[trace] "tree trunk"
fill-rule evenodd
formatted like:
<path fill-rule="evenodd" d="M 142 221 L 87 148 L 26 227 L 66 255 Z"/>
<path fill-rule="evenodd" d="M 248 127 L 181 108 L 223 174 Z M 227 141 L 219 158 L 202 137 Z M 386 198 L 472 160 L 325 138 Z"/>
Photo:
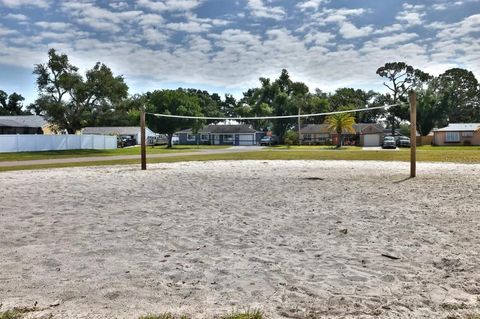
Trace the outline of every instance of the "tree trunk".
<path fill-rule="evenodd" d="M 168 134 L 168 143 L 167 147 L 168 149 L 172 148 L 172 144 L 173 134 Z"/>
<path fill-rule="evenodd" d="M 394 138 L 395 135 L 395 118 L 392 114 L 391 127 L 391 133 Z"/>
<path fill-rule="evenodd" d="M 391 129 L 392 137 L 395 137 L 395 117 L 393 113 L 391 113 Z M 394 95 L 393 100 L 393 104 L 396 104 L 397 102 L 397 94 L 395 91 Z M 396 85 L 394 85 L 395 90 L 396 90 Z"/>

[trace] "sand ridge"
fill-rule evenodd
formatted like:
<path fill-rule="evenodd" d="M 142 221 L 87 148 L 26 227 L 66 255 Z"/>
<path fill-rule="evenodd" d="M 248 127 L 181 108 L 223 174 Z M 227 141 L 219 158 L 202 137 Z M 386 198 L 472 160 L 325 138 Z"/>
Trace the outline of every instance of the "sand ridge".
<path fill-rule="evenodd" d="M 31 315 L 53 314 L 55 318 L 134 318 L 146 313 L 171 312 L 193 314 L 196 319 L 248 308 L 259 308 L 270 318 L 436 318 L 480 312 L 480 255 L 480 165 L 419 163 L 417 179 L 408 179 L 408 164 L 395 162 L 299 161 L 219 161 L 149 165 L 149 171 L 142 172 L 133 166 L 81 168 L 10 172 L 0 174 L 1 191 L 0 276 L 0 310 L 37 303 L 42 310 Z M 58 300 L 59 306 L 49 307 Z M 401 258 L 396 260 L 381 255 Z"/>

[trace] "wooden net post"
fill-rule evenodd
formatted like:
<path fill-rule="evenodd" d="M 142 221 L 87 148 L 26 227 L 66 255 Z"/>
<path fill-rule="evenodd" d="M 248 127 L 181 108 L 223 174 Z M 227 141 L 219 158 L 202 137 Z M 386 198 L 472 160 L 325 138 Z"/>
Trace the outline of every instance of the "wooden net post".
<path fill-rule="evenodd" d="M 142 106 L 141 111 L 140 121 L 141 131 L 141 167 L 142 171 L 147 169 L 146 158 L 146 138 L 145 119 L 145 108 L 146 107 Z"/>
<path fill-rule="evenodd" d="M 416 134 L 417 136 L 416 127 L 416 119 L 417 115 L 416 106 L 416 93 L 412 90 L 410 93 L 410 149 L 410 162 L 411 160 L 410 177 L 412 178 L 416 177 Z"/>

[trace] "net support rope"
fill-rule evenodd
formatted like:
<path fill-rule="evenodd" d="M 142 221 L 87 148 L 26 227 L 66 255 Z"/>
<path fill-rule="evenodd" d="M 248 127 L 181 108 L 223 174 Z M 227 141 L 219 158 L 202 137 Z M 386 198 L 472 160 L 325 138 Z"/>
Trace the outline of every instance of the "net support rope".
<path fill-rule="evenodd" d="M 281 119 L 301 118 L 308 117 L 314 117 L 330 115 L 337 114 L 350 113 L 366 111 L 370 111 L 382 109 L 387 109 L 391 107 L 401 105 L 399 104 L 393 104 L 391 105 L 387 105 L 375 107 L 363 108 L 350 110 L 327 112 L 322 113 L 306 114 L 291 115 L 279 116 L 273 116 L 251 117 L 216 117 L 194 116 L 174 115 L 166 114 L 162 114 L 146 112 L 145 114 L 153 115 L 157 117 L 172 118 L 186 119 L 209 120 L 234 120 L 238 121 L 251 120 Z"/>

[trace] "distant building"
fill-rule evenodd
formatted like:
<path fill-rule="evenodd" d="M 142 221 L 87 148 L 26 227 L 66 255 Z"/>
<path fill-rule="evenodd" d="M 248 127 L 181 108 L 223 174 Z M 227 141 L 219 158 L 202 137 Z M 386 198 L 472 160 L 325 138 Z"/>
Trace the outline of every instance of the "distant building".
<path fill-rule="evenodd" d="M 136 144 L 140 144 L 141 140 L 141 128 L 136 126 L 132 127 L 86 127 L 82 130 L 82 134 L 87 135 L 114 135 L 120 138 L 135 139 Z M 158 135 L 147 127 L 146 130 L 146 135 L 147 143 L 153 144 L 157 136 Z"/>
<path fill-rule="evenodd" d="M 50 133 L 49 127 L 49 123 L 41 116 L 35 115 L 19 115 L 17 116 L 0 116 L 0 134 L 4 135 L 7 134 L 46 134 Z"/>
<path fill-rule="evenodd" d="M 446 127 L 434 130 L 433 144 L 438 146 L 453 145 L 473 145 L 480 146 L 480 123 L 451 123 Z"/>
<path fill-rule="evenodd" d="M 239 125 L 225 125 L 219 124 L 217 125 L 209 125 L 205 126 L 198 131 L 198 134 L 194 134 L 191 129 L 182 130 L 176 133 L 179 138 L 179 144 L 190 145 L 200 144 L 219 145 L 242 145 L 246 146 L 257 145 L 262 137 L 266 134 L 263 132 L 257 131 L 250 126 L 241 124 Z"/>
<path fill-rule="evenodd" d="M 344 143 L 347 145 L 370 146 L 380 146 L 383 140 L 384 133 L 384 129 L 381 124 L 369 123 L 360 123 L 353 126 L 355 133 L 345 132 L 343 135 Z M 339 136 L 330 130 L 327 124 L 308 124 L 301 128 L 300 141 L 301 139 L 302 144 L 311 145 L 333 145 L 337 144 Z"/>

